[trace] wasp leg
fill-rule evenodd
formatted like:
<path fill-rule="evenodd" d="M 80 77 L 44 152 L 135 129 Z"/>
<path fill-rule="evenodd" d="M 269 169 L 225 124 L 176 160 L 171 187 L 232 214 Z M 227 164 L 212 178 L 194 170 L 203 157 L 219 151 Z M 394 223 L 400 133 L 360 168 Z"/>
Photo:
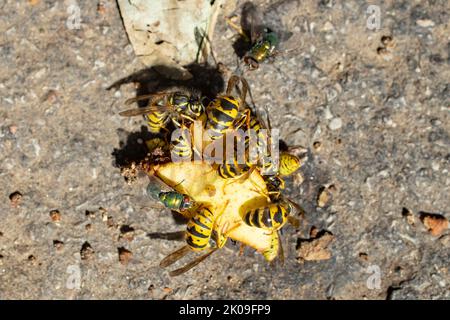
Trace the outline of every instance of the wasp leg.
<path fill-rule="evenodd" d="M 239 252 L 239 256 L 242 256 L 244 254 L 244 250 L 246 246 L 245 244 L 241 243 L 240 245 Z"/>
<path fill-rule="evenodd" d="M 245 124 L 247 127 L 248 128 L 250 127 L 251 115 L 251 110 L 249 109 L 245 109 L 247 110 L 244 110 L 241 117 L 237 120 L 235 126 L 234 124 L 234 128 L 235 130 L 240 128 L 241 127 Z"/>
<path fill-rule="evenodd" d="M 236 85 L 240 78 L 240 76 L 234 75 L 232 76 L 231 76 L 228 82 L 226 92 L 227 95 L 230 95 L 233 89 Z"/>
<path fill-rule="evenodd" d="M 254 165 L 253 167 L 252 167 L 246 172 L 240 176 L 235 179 L 240 183 L 246 182 L 244 181 L 248 178 L 249 178 L 255 169 Z M 254 184 L 253 180 L 251 180 L 252 184 Z"/>
<path fill-rule="evenodd" d="M 277 256 L 279 260 L 281 266 L 285 265 L 284 264 L 285 257 L 284 256 L 284 251 L 281 237 L 279 233 L 278 234 L 278 241 L 279 245 L 278 252 L 278 256 Z"/>
<path fill-rule="evenodd" d="M 241 99 L 242 103 L 244 103 L 246 98 L 247 93 L 249 94 L 251 101 L 253 105 L 254 108 L 255 106 L 255 105 L 252 94 L 250 88 L 250 87 L 247 81 L 244 77 L 241 77 L 241 81 L 243 90 L 242 89 Z"/>
<path fill-rule="evenodd" d="M 228 236 L 230 233 L 241 225 L 241 222 L 236 222 L 233 224 L 235 225 L 230 228 L 228 228 L 224 233 L 223 231 L 229 224 L 227 221 L 222 227 L 220 231 L 217 231 L 217 246 L 218 248 L 222 248 L 226 243 L 227 239 L 228 241 Z"/>
<path fill-rule="evenodd" d="M 183 257 L 188 253 L 191 251 L 189 247 L 189 246 L 186 245 L 182 247 L 173 252 L 167 256 L 162 260 L 161 259 L 160 266 L 161 268 L 165 268 L 171 265 Z"/>

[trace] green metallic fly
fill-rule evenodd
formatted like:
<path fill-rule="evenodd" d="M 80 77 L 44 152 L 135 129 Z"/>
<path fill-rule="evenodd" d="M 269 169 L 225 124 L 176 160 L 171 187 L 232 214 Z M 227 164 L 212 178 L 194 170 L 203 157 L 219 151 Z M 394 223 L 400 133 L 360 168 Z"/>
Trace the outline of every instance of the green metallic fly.
<path fill-rule="evenodd" d="M 162 190 L 163 186 L 163 183 L 159 181 L 156 177 L 152 176 L 150 182 L 147 187 L 147 194 L 153 199 L 160 202 L 167 208 L 181 213 L 185 211 L 194 207 L 195 201 L 189 196 L 185 194 L 178 192 L 174 190 Z M 168 188 L 167 184 L 164 188 Z"/>
<path fill-rule="evenodd" d="M 255 70 L 259 68 L 260 64 L 273 59 L 277 55 L 281 53 L 278 49 L 280 42 L 288 39 L 293 34 L 289 32 L 276 32 L 262 22 L 262 16 L 255 5 L 248 1 L 242 8 L 241 26 L 239 26 L 229 18 L 227 18 L 227 23 L 240 34 L 241 38 L 246 42 L 248 48 L 243 56 L 243 64 L 250 70 Z"/>

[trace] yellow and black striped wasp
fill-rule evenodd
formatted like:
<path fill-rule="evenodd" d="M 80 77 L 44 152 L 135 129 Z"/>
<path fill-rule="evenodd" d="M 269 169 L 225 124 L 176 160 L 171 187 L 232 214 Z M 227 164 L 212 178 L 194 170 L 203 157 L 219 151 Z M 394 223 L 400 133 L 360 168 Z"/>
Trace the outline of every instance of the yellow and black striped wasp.
<path fill-rule="evenodd" d="M 284 182 L 281 177 L 286 177 L 291 175 L 294 173 L 303 165 L 302 158 L 294 154 L 293 151 L 297 150 L 305 153 L 306 149 L 300 146 L 292 146 L 290 147 L 284 146 L 279 154 L 279 159 L 273 159 L 270 148 L 264 148 L 264 152 L 261 159 L 259 164 L 262 173 L 266 176 L 277 175 L 278 179 L 282 190 L 284 187 Z M 266 109 L 267 120 L 267 124 L 264 124 L 260 119 L 260 123 L 263 123 L 266 127 L 269 134 L 272 128 L 269 116 L 268 110 Z M 269 135 L 266 141 L 272 143 L 278 143 L 278 141 L 271 141 L 267 140 L 273 138 Z"/>
<path fill-rule="evenodd" d="M 171 120 L 177 127 L 182 127 L 182 123 L 188 121 L 193 122 L 197 120 L 203 121 L 205 117 L 205 108 L 202 101 L 203 99 L 198 92 L 185 90 L 162 92 L 138 96 L 127 100 L 124 104 L 129 105 L 135 102 L 143 100 L 149 100 L 148 107 L 131 109 L 118 113 L 122 116 L 126 117 L 144 115 L 146 118 L 150 132 L 157 134 L 163 130 L 168 132 L 167 126 Z"/>
<path fill-rule="evenodd" d="M 272 141 L 271 130 L 271 126 L 268 112 L 266 109 L 267 119 L 267 124 L 262 120 L 258 113 L 253 111 L 247 105 L 246 109 L 251 121 L 247 121 L 242 127 L 246 134 L 242 140 L 244 147 L 240 152 L 244 154 L 238 154 L 238 148 L 234 149 L 233 157 L 230 159 L 225 159 L 224 163 L 220 164 L 218 170 L 220 176 L 225 179 L 241 177 L 243 174 L 250 173 L 253 169 L 258 168 L 267 177 L 267 173 L 277 176 L 278 181 L 283 189 L 284 187 L 284 182 L 281 177 L 290 175 L 299 169 L 302 164 L 302 160 L 291 152 L 301 147 L 293 147 L 287 148 L 280 153 L 278 161 L 272 157 L 272 143 L 278 143 L 278 141 Z"/>
<path fill-rule="evenodd" d="M 246 173 L 250 174 L 251 172 L 259 162 L 259 156 L 267 143 L 267 133 L 263 133 L 261 129 L 265 129 L 262 122 L 256 114 L 250 107 L 246 106 L 246 114 L 248 114 L 250 118 L 245 124 L 241 126 L 244 137 L 238 136 L 237 143 L 243 143 L 242 149 L 235 145 L 233 145 L 233 154 L 231 158 L 226 158 L 223 163 L 219 165 L 218 171 L 220 176 L 225 179 L 231 179 L 239 177 Z"/>
<path fill-rule="evenodd" d="M 204 121 L 206 117 L 205 110 L 202 100 L 203 100 L 197 92 L 184 90 L 185 91 L 163 92 L 139 96 L 128 100 L 124 103 L 128 105 L 137 101 L 150 99 L 147 107 L 127 110 L 120 113 L 120 115 L 125 117 L 141 115 L 145 115 L 150 133 L 159 134 L 161 131 L 170 132 L 168 128 L 169 122 L 172 122 L 176 129 L 179 129 L 180 134 L 170 141 L 169 149 L 172 156 L 178 159 L 191 160 L 193 149 L 191 143 L 190 125 L 195 121 Z"/>
<path fill-rule="evenodd" d="M 175 188 L 180 189 L 181 182 L 173 187 L 167 185 L 153 173 L 150 177 L 150 182 L 147 187 L 147 194 L 156 201 L 160 201 L 167 208 L 179 213 L 185 218 L 189 219 L 186 227 L 185 236 L 186 245 L 177 250 L 169 255 L 161 261 L 160 266 L 165 267 L 169 266 L 183 257 L 190 252 L 199 252 L 208 250 L 207 253 L 190 262 L 185 266 L 170 272 L 170 276 L 177 276 L 189 270 L 194 267 L 218 249 L 222 248 L 225 244 L 227 240 L 226 235 L 214 229 L 216 219 L 220 214 L 216 215 L 207 204 L 199 203 L 186 194 L 175 190 Z"/>
<path fill-rule="evenodd" d="M 206 109 L 207 117 L 205 128 L 207 131 L 211 140 L 215 140 L 221 138 L 228 129 L 232 129 L 239 128 L 246 121 L 248 121 L 250 116 L 246 110 L 241 110 L 245 103 L 246 96 L 249 91 L 249 86 L 247 81 L 241 76 L 234 75 L 230 77 L 225 94 L 219 95 L 213 100 L 209 104 Z M 232 95 L 232 92 L 240 80 L 242 87 L 239 98 Z"/>
<path fill-rule="evenodd" d="M 196 252 L 207 251 L 206 253 L 194 259 L 184 266 L 175 270 L 169 272 L 169 275 L 173 277 L 183 274 L 196 266 L 216 251 L 222 248 L 226 243 L 228 238 L 227 236 L 229 232 L 238 226 L 237 225 L 223 233 L 215 228 L 215 221 L 220 214 L 215 214 L 206 206 L 201 206 L 194 216 L 189 220 L 185 234 L 186 241 L 186 245 L 178 249 L 167 256 L 160 262 L 160 267 L 165 268 L 176 262 L 185 256 L 190 252 Z"/>
<path fill-rule="evenodd" d="M 265 250 L 262 254 L 267 261 L 272 261 L 277 257 L 282 265 L 284 262 L 284 254 L 281 236 L 280 232 L 287 222 L 297 228 L 300 226 L 300 221 L 294 215 L 294 213 L 298 213 L 302 218 L 304 215 L 304 211 L 302 207 L 288 198 L 281 195 L 280 184 L 285 182 L 277 176 L 272 176 L 266 181 L 268 190 L 267 194 L 260 192 L 269 198 L 270 202 L 268 205 L 251 209 L 245 210 L 242 217 L 245 224 L 253 227 L 265 229 L 271 236 L 271 242 L 270 247 Z"/>

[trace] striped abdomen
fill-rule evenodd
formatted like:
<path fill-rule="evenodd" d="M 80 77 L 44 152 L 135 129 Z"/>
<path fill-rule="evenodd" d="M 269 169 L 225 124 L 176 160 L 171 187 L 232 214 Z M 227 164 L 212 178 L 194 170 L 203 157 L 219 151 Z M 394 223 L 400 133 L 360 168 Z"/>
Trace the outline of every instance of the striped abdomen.
<path fill-rule="evenodd" d="M 261 162 L 262 155 L 268 154 L 267 148 L 269 143 L 269 132 L 263 126 L 260 121 L 256 117 L 252 116 L 249 124 L 249 128 L 255 135 L 251 135 L 248 131 L 245 141 L 247 149 L 250 143 L 250 139 L 256 139 L 255 141 L 251 141 L 253 146 L 255 146 L 257 150 L 253 150 L 253 152 L 258 152 L 258 159 L 257 157 L 258 162 Z"/>
<path fill-rule="evenodd" d="M 190 160 L 192 157 L 192 151 L 190 131 L 186 128 L 181 128 L 180 135 L 179 135 L 175 138 L 173 138 L 170 144 L 170 148 L 172 156 L 172 159 L 181 158 L 183 159 L 181 160 Z"/>
<path fill-rule="evenodd" d="M 170 119 L 169 117 L 169 113 L 166 111 L 161 112 L 159 111 L 154 111 L 152 112 L 147 114 L 146 117 L 148 126 L 151 133 L 156 133 L 154 134 L 160 133 L 161 129 L 165 128 L 167 124 Z"/>
<path fill-rule="evenodd" d="M 280 155 L 280 164 L 279 171 L 280 175 L 285 176 L 291 175 L 293 173 L 300 168 L 301 164 L 301 160 L 296 156 L 283 151 Z"/>
<path fill-rule="evenodd" d="M 186 239 L 188 246 L 194 251 L 200 251 L 209 248 L 209 240 L 210 240 L 214 224 L 214 215 L 210 210 L 205 208 L 197 213 L 187 224 Z"/>
<path fill-rule="evenodd" d="M 278 255 L 280 250 L 280 245 L 279 236 L 277 232 L 272 233 L 272 237 L 270 243 L 270 247 L 263 251 L 262 253 L 265 259 L 270 262 L 271 261 L 275 259 Z"/>
<path fill-rule="evenodd" d="M 272 231 L 280 229 L 286 222 L 289 215 L 291 211 L 291 207 L 288 203 L 282 202 L 272 203 L 264 207 L 262 207 L 245 212 L 243 219 L 247 225 Z"/>
<path fill-rule="evenodd" d="M 206 130 L 210 130 L 209 132 L 210 138 L 214 140 L 220 138 L 224 134 L 226 130 L 230 128 L 239 114 L 239 103 L 236 99 L 231 96 L 220 96 L 211 102 L 209 106 L 207 111 L 208 119 L 206 125 Z"/>
<path fill-rule="evenodd" d="M 239 176 L 249 171 L 250 167 L 250 166 L 245 163 L 239 164 L 236 158 L 235 156 L 232 163 L 226 163 L 226 162 L 220 165 L 219 164 L 218 172 L 221 177 L 225 179 L 234 178 Z"/>

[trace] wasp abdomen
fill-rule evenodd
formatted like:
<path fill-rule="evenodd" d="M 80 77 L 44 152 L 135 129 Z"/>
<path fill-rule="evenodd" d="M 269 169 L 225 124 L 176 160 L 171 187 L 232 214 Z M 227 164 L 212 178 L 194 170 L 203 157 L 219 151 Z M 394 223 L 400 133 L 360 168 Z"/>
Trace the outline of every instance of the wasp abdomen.
<path fill-rule="evenodd" d="M 206 125 L 206 129 L 210 131 L 210 135 L 211 139 L 218 139 L 224 134 L 226 130 L 232 126 L 239 113 L 239 103 L 236 99 L 231 96 L 223 96 L 219 97 L 212 101 L 208 107 L 208 120 Z"/>
<path fill-rule="evenodd" d="M 214 223 L 214 217 L 212 213 L 209 209 L 204 209 L 196 214 L 187 224 L 187 235 L 186 239 L 187 243 L 192 250 L 196 251 L 200 251 L 205 249 L 209 247 L 209 240 L 210 240 Z"/>
<path fill-rule="evenodd" d="M 254 209 L 245 212 L 243 219 L 247 225 L 272 231 L 280 229 L 286 222 L 291 209 L 289 205 L 282 202 L 272 203 L 267 206 Z"/>

